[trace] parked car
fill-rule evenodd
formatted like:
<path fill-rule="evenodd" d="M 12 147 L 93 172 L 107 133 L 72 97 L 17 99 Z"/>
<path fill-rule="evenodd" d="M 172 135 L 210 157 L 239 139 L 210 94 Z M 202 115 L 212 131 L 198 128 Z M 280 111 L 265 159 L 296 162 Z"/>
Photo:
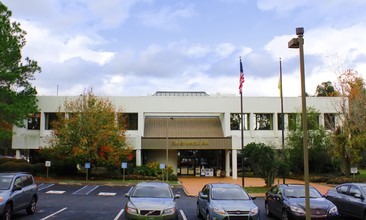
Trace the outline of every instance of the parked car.
<path fill-rule="evenodd" d="M 38 187 L 34 180 L 33 175 L 26 173 L 0 173 L 0 207 L 1 219 L 10 220 L 13 212 L 25 209 L 28 214 L 34 214 L 36 209 L 36 205 L 38 200 Z"/>
<path fill-rule="evenodd" d="M 281 184 L 274 186 L 267 191 L 265 195 L 265 208 L 267 217 L 272 215 L 279 218 L 283 220 L 305 218 L 306 214 L 305 195 L 305 185 L 301 184 Z M 332 202 L 325 198 L 323 196 L 318 190 L 311 186 L 309 188 L 310 207 L 311 211 L 310 215 L 312 219 L 334 219 L 338 217 L 338 211 L 336 206 Z"/>
<path fill-rule="evenodd" d="M 203 217 L 207 220 L 213 220 L 211 219 L 220 220 L 228 220 L 251 219 L 255 220 L 259 219 L 259 210 L 252 200 L 256 197 L 250 197 L 246 191 L 241 186 L 237 184 L 221 183 L 212 183 L 210 184 L 206 184 L 198 194 L 197 203 L 197 207 L 196 211 L 197 217 Z"/>
<path fill-rule="evenodd" d="M 325 197 L 334 203 L 338 208 L 340 214 L 355 218 L 366 219 L 366 183 L 345 183 L 334 187 L 336 188 L 326 191 Z"/>
<path fill-rule="evenodd" d="M 180 197 L 180 195 L 174 195 L 172 190 L 169 184 L 160 182 L 141 182 L 136 185 L 129 190 L 130 191 L 124 195 L 128 198 L 125 208 L 125 215 L 126 219 L 147 219 L 178 220 L 178 211 L 176 207 L 175 199 Z"/>

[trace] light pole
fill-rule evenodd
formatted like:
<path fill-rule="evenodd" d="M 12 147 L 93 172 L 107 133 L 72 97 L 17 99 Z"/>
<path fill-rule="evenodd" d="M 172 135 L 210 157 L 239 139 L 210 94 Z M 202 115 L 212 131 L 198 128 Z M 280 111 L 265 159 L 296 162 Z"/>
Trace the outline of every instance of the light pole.
<path fill-rule="evenodd" d="M 299 48 L 300 64 L 301 87 L 302 107 L 302 116 L 303 134 L 304 168 L 305 190 L 306 220 L 310 220 L 310 208 L 309 185 L 309 172 L 308 149 L 308 142 L 307 119 L 306 102 L 305 79 L 304 56 L 303 46 L 304 44 L 303 33 L 304 35 L 304 28 L 300 27 L 301 28 L 296 28 L 296 34 L 299 37 L 291 39 L 288 43 L 288 48 Z"/>

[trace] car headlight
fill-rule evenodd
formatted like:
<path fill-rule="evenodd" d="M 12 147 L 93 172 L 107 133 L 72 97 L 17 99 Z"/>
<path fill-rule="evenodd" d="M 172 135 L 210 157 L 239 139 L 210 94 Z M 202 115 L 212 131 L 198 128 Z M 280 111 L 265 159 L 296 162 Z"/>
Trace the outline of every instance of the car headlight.
<path fill-rule="evenodd" d="M 256 208 L 253 208 L 250 212 L 251 215 L 257 215 L 259 211 L 258 207 L 254 207 Z"/>
<path fill-rule="evenodd" d="M 125 211 L 130 214 L 136 214 L 134 215 L 138 214 L 137 209 L 132 207 L 126 207 Z"/>
<path fill-rule="evenodd" d="M 329 214 L 336 214 L 337 216 L 338 212 L 337 207 L 335 206 L 333 207 L 329 210 Z"/>
<path fill-rule="evenodd" d="M 297 214 L 298 215 L 304 215 L 305 214 L 305 210 L 302 209 L 302 208 L 295 206 L 290 206 L 291 211 Z"/>
<path fill-rule="evenodd" d="M 225 210 L 219 207 L 213 207 L 212 210 L 216 213 L 221 214 L 225 214 L 226 213 Z"/>
<path fill-rule="evenodd" d="M 176 208 L 174 207 L 172 208 L 166 209 L 163 211 L 163 215 L 170 215 L 175 213 L 176 212 Z"/>

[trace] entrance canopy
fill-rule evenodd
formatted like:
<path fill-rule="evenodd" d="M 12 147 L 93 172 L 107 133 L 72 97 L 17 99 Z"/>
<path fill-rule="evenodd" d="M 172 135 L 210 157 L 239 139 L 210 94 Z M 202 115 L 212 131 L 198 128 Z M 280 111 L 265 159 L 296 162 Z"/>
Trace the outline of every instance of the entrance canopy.
<path fill-rule="evenodd" d="M 157 117 L 149 116 L 145 118 L 144 138 L 142 136 L 142 149 L 164 149 L 167 147 L 170 149 L 231 149 L 231 137 L 224 137 L 220 119 L 217 116 L 199 117 L 188 116 L 184 117 Z"/>

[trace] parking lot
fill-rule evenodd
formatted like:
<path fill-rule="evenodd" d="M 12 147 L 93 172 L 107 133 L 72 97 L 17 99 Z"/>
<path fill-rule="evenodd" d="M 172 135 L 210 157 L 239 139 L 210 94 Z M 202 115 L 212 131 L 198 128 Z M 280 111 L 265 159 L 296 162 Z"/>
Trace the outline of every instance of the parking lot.
<path fill-rule="evenodd" d="M 36 213 L 28 216 L 25 211 L 21 211 L 14 213 L 13 219 L 18 220 L 36 220 L 73 219 L 88 220 L 86 219 L 120 220 L 124 219 L 124 206 L 127 200 L 127 198 L 123 196 L 131 187 L 119 186 L 85 185 L 69 185 L 46 183 L 39 183 L 39 200 Z M 180 194 L 181 198 L 177 199 L 177 206 L 179 210 L 179 220 L 191 220 L 196 219 L 195 211 L 196 207 L 196 198 L 192 197 L 186 196 L 183 189 L 179 186 L 173 188 L 174 194 Z M 264 217 L 264 205 L 263 198 L 257 198 L 255 201 L 261 210 L 262 219 L 273 219 Z"/>
<path fill-rule="evenodd" d="M 123 196 L 131 188 L 128 186 L 114 186 L 92 185 L 70 185 L 47 183 L 39 183 L 39 201 L 37 205 L 37 212 L 33 215 L 27 215 L 25 211 L 21 211 L 14 213 L 13 220 L 55 220 L 59 219 L 66 220 L 86 220 L 90 219 L 111 220 L 124 220 L 124 206 L 127 200 L 127 198 Z M 174 194 L 180 194 L 182 197 L 177 199 L 177 205 L 179 212 L 179 220 L 193 220 L 197 219 L 195 214 L 196 206 L 196 197 L 186 196 L 184 190 L 179 186 L 174 186 L 173 189 Z M 264 213 L 264 198 L 258 196 L 254 201 L 260 210 L 262 220 L 271 220 L 275 218 L 266 217 Z"/>

